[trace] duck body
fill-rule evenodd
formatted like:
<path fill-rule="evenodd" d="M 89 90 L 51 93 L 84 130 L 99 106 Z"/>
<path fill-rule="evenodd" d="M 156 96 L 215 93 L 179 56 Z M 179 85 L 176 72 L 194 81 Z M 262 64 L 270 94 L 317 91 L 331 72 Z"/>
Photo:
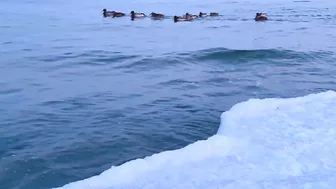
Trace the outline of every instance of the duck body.
<path fill-rule="evenodd" d="M 196 15 L 191 15 L 187 18 L 195 19 L 199 17 Z"/>
<path fill-rule="evenodd" d="M 131 11 L 131 17 L 134 18 L 143 18 L 147 16 L 143 13 L 136 13 L 133 11 Z"/>
<path fill-rule="evenodd" d="M 194 20 L 192 19 L 194 18 L 188 17 L 188 18 L 184 16 L 180 17 L 176 16 L 174 16 L 174 22 L 190 21 Z"/>
<path fill-rule="evenodd" d="M 265 13 L 256 13 L 255 21 L 263 21 L 268 20 L 267 14 Z"/>
<path fill-rule="evenodd" d="M 215 17 L 215 16 L 219 16 L 220 15 L 216 12 L 212 12 L 211 11 L 210 16 Z"/>
<path fill-rule="evenodd" d="M 159 19 L 160 19 L 164 18 L 164 14 L 156 13 L 153 12 L 150 14 L 152 18 Z"/>
<path fill-rule="evenodd" d="M 116 11 L 113 15 L 113 17 L 122 17 L 126 15 L 125 13 L 117 12 Z"/>

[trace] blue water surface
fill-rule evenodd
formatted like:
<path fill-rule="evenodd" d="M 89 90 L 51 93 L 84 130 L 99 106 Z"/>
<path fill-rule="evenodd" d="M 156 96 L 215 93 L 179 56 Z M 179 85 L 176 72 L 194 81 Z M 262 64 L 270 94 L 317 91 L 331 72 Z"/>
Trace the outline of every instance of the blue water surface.
<path fill-rule="evenodd" d="M 186 0 L 182 1 L 173 0 L 84 1 L 1 0 L 0 6 L 0 188 L 39 189 L 57 187 L 98 174 L 114 165 L 119 165 L 129 160 L 172 149 L 176 149 L 214 134 L 218 129 L 221 113 L 237 103 L 252 98 L 281 97 L 294 97 L 329 90 L 336 90 L 336 1 L 327 0 L 309 1 L 278 0 L 264 1 L 249 0 L 215 1 Z M 103 18 L 102 8 L 124 12 L 128 15 L 131 10 L 147 13 L 156 12 L 167 14 L 167 19 L 159 21 L 148 18 L 132 21 L 129 16 L 121 18 Z M 173 15 L 182 15 L 187 12 L 195 14 L 199 12 L 220 12 L 220 17 L 198 19 L 191 22 L 173 23 Z M 268 22 L 257 22 L 253 20 L 256 12 L 268 12 Z"/>

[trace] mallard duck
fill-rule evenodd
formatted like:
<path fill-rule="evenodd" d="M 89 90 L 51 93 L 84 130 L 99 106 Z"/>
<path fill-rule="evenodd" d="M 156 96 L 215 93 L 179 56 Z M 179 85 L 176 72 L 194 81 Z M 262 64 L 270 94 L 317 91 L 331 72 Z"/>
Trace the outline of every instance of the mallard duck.
<path fill-rule="evenodd" d="M 190 18 L 194 19 L 198 17 L 197 15 L 192 15 L 188 13 L 187 13 L 183 16 L 186 18 Z"/>
<path fill-rule="evenodd" d="M 103 13 L 104 17 L 120 17 L 125 16 L 125 13 L 118 12 L 112 11 L 108 11 L 105 9 L 103 9 Z"/>
<path fill-rule="evenodd" d="M 174 16 L 174 22 L 188 21 L 189 21 L 193 20 L 194 19 L 190 17 L 188 18 L 184 16 L 180 17 L 176 16 Z"/>
<path fill-rule="evenodd" d="M 265 13 L 256 13 L 255 20 L 256 21 L 263 21 L 268 20 L 267 14 Z"/>
<path fill-rule="evenodd" d="M 199 17 L 204 17 L 208 16 L 207 13 L 200 12 L 199 15 Z"/>
<path fill-rule="evenodd" d="M 103 13 L 104 17 L 113 16 L 115 12 L 116 11 L 108 11 L 105 9 L 103 9 Z"/>
<path fill-rule="evenodd" d="M 152 18 L 164 18 L 164 14 L 156 13 L 153 12 L 150 14 Z"/>
<path fill-rule="evenodd" d="M 219 16 L 219 14 L 215 12 L 211 12 L 210 15 L 210 16 L 215 17 L 215 16 Z"/>
<path fill-rule="evenodd" d="M 136 13 L 133 11 L 131 11 L 131 17 L 134 18 L 144 18 L 146 15 L 143 13 Z"/>

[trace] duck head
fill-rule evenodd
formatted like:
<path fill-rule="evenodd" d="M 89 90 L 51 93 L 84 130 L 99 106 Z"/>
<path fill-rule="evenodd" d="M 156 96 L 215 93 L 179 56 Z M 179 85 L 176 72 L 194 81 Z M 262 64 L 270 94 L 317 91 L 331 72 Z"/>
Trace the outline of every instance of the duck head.
<path fill-rule="evenodd" d="M 103 9 L 103 16 L 106 17 L 107 15 L 107 10 L 105 9 Z"/>

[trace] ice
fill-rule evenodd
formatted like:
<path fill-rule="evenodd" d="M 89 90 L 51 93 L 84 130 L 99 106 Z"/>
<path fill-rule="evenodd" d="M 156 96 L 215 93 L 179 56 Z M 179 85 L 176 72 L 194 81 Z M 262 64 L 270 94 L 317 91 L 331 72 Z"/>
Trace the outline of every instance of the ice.
<path fill-rule="evenodd" d="M 336 188 L 336 92 L 331 91 L 301 97 L 286 99 L 253 99 L 237 104 L 221 115 L 221 124 L 217 134 L 204 141 L 199 141 L 177 150 L 164 152 L 148 157 L 131 161 L 119 166 L 110 168 L 101 174 L 90 178 L 65 185 L 61 189 L 191 189 L 254 189 L 258 188 L 281 189 L 313 189 Z"/>

